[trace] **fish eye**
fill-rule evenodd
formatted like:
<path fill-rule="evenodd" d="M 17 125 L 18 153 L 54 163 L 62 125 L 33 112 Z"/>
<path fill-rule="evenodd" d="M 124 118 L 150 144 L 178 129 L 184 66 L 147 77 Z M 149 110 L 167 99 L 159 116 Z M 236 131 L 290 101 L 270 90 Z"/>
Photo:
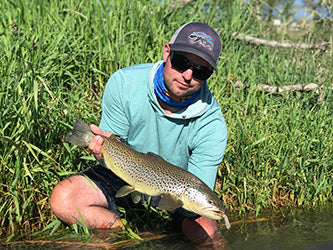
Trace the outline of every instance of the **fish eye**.
<path fill-rule="evenodd" d="M 208 202 L 211 206 L 212 205 L 214 204 L 213 200 L 208 200 Z"/>

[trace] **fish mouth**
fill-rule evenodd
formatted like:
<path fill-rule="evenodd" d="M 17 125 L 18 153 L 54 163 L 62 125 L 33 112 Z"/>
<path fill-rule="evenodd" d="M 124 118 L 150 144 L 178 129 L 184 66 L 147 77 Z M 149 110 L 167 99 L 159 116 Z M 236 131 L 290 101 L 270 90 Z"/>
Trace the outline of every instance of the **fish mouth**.
<path fill-rule="evenodd" d="M 220 210 L 211 210 L 211 212 L 215 214 L 217 216 L 221 218 L 224 218 L 226 216 L 224 212 Z M 209 210 L 208 208 L 207 210 Z"/>
<path fill-rule="evenodd" d="M 231 226 L 229 220 L 227 216 L 223 211 L 217 210 L 213 210 L 212 212 L 221 218 L 223 218 L 225 223 L 226 228 L 229 229 L 230 229 Z"/>
<path fill-rule="evenodd" d="M 224 215 L 224 213 L 222 211 L 216 210 L 211 211 L 216 215 L 220 217 L 223 217 Z"/>
<path fill-rule="evenodd" d="M 211 208 L 207 208 L 203 209 L 203 210 L 211 214 L 211 216 L 215 217 L 216 218 L 220 218 L 217 220 L 224 218 L 226 216 L 224 212 L 220 210 L 215 210 Z"/>

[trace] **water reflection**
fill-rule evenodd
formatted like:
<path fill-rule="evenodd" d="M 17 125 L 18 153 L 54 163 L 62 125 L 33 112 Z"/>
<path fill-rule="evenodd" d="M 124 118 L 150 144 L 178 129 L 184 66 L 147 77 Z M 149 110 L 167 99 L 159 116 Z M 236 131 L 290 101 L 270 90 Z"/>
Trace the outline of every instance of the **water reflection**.
<path fill-rule="evenodd" d="M 332 207 L 327 207 L 317 211 L 313 210 L 288 212 L 282 212 L 277 215 L 271 216 L 269 220 L 256 223 L 245 223 L 233 226 L 229 231 L 225 232 L 224 236 L 228 240 L 231 249 L 321 249 L 332 249 L 333 241 L 333 211 Z"/>
<path fill-rule="evenodd" d="M 61 235 L 52 240 L 46 237 L 42 240 L 34 239 L 34 240 L 5 243 L 0 244 L 0 249 L 34 249 L 38 248 L 49 249 L 153 249 L 163 250 L 211 249 L 290 249 L 323 250 L 333 249 L 333 206 L 329 206 L 318 211 L 312 210 L 302 211 L 298 210 L 294 211 L 268 213 L 260 219 L 248 219 L 243 220 L 233 219 L 230 215 L 231 228 L 226 230 L 224 224 L 220 225 L 220 232 L 214 235 L 211 239 L 199 240 L 193 243 L 186 238 L 181 232 L 173 231 L 163 234 L 154 233 L 154 230 L 147 232 L 141 232 L 140 236 L 145 240 L 143 241 L 125 238 L 126 233 L 122 232 L 118 234 L 113 233 L 105 229 L 93 229 L 87 239 L 77 237 L 72 238 L 68 235 Z"/>
<path fill-rule="evenodd" d="M 221 232 L 218 232 L 210 237 L 203 240 L 199 240 L 195 242 L 193 242 L 194 247 L 199 250 L 209 249 L 216 250 L 223 250 L 230 249 L 230 248 L 227 241 L 223 236 Z"/>
<path fill-rule="evenodd" d="M 219 226 L 222 230 L 211 239 L 207 239 L 203 241 L 198 241 L 194 244 L 190 242 L 183 236 L 171 237 L 149 242 L 143 242 L 125 248 L 128 249 L 187 249 L 255 249 L 294 249 L 319 250 L 324 250 L 333 249 L 333 207 L 329 206 L 318 211 L 312 210 L 303 211 L 299 210 L 293 211 L 284 211 L 267 213 L 263 218 L 238 220 L 230 220 L 232 227 L 227 231 L 223 225 Z"/>

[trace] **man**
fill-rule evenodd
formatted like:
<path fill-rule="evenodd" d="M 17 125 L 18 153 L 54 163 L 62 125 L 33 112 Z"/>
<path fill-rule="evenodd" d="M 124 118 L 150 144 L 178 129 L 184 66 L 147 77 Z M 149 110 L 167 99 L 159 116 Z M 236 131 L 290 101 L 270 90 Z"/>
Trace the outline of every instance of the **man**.
<path fill-rule="evenodd" d="M 109 136 L 113 133 L 119 136 L 131 147 L 142 153 L 152 152 L 163 157 L 166 161 L 183 168 L 196 175 L 213 190 L 215 182 L 217 169 L 223 157 L 227 139 L 227 129 L 219 106 L 208 89 L 206 81 L 217 68 L 217 63 L 221 49 L 221 40 L 218 34 L 207 24 L 199 22 L 191 22 L 184 25 L 177 30 L 169 42 L 164 45 L 163 52 L 163 60 L 153 64 L 146 64 L 136 65 L 119 70 L 111 76 L 105 88 L 102 105 L 102 117 L 99 127 L 91 124 L 91 129 L 97 136 L 91 141 L 89 148 L 98 160 L 104 159 L 100 149 L 103 142 L 102 137 L 97 135 Z M 83 171 L 60 182 L 53 190 L 50 200 L 51 207 L 56 216 L 68 224 L 76 223 L 75 218 L 79 218 L 78 209 L 82 215 L 87 226 L 99 228 L 122 228 L 122 222 L 116 206 L 125 207 L 131 206 L 130 197 L 116 198 L 115 194 L 125 183 L 104 166 L 99 165 Z M 184 233 L 189 239 L 194 240 L 211 236 L 217 231 L 217 221 L 202 217 L 178 208 L 173 214 L 181 214 L 181 226 Z"/>

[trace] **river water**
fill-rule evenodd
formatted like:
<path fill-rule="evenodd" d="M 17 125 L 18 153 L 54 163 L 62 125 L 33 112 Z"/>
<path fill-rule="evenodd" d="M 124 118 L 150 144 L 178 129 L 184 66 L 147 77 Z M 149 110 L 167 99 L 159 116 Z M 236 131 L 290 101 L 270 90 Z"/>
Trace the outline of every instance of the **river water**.
<path fill-rule="evenodd" d="M 0 249 L 107 249 L 153 249 L 164 250 L 206 249 L 268 249 L 295 249 L 318 250 L 333 250 L 333 206 L 328 206 L 319 210 L 301 210 L 289 211 L 269 212 L 259 218 L 233 219 L 237 216 L 230 216 L 231 227 L 228 231 L 222 223 L 220 226 L 220 233 L 216 235 L 213 241 L 193 243 L 189 242 L 180 232 L 170 232 L 164 235 L 157 235 L 152 232 L 148 232 L 153 236 L 143 237 L 145 241 L 141 241 L 131 240 L 124 243 L 123 239 L 113 236 L 108 232 L 104 232 L 104 237 L 99 233 L 92 231 L 95 237 L 91 237 L 92 240 L 84 243 L 79 241 L 77 236 L 72 243 L 69 237 L 64 236 L 66 240 L 60 241 L 59 239 L 53 242 L 44 238 L 41 240 L 31 240 L 27 241 L 13 242 L 6 244 L 0 244 Z"/>
<path fill-rule="evenodd" d="M 213 245 L 217 249 L 246 249 L 250 250 L 265 249 L 296 249 L 319 250 L 333 250 L 333 207 L 330 206 L 316 211 L 315 210 L 299 211 L 279 212 L 274 215 L 266 216 L 255 219 L 247 219 L 235 221 L 231 221 L 232 227 L 227 231 L 221 224 L 221 236 L 217 238 L 216 242 L 205 244 L 197 248 L 208 249 L 213 249 Z M 126 249 L 194 249 L 194 246 L 183 238 L 179 237 L 171 237 L 155 241 L 145 242 L 131 246 L 127 246 Z"/>
<path fill-rule="evenodd" d="M 333 249 L 333 211 L 332 207 L 328 207 L 317 211 L 312 210 L 291 212 L 276 217 L 274 216 L 266 221 L 247 223 L 236 225 L 230 230 L 224 234 L 231 249 L 307 249 L 311 250 L 318 249 Z"/>

